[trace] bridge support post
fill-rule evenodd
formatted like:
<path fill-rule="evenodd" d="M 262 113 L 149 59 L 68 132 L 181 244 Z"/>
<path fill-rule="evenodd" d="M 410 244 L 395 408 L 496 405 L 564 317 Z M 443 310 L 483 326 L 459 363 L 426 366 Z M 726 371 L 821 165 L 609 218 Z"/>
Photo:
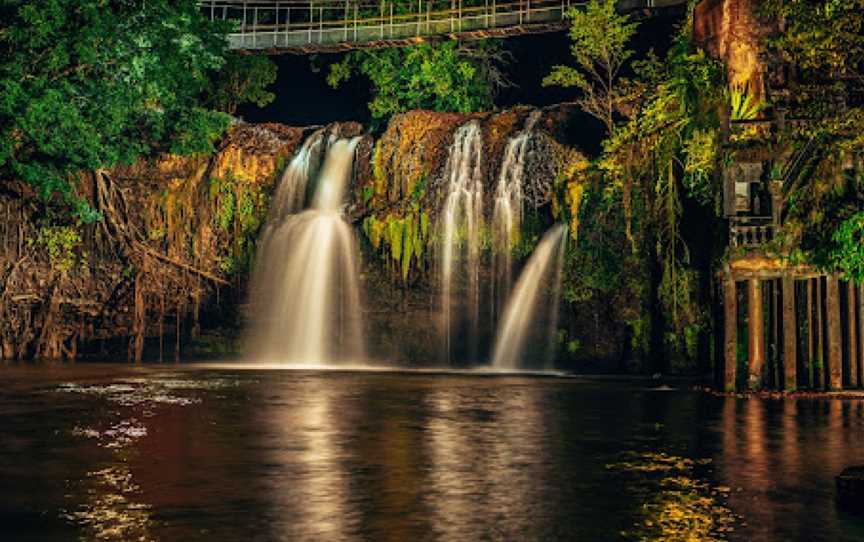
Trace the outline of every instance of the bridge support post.
<path fill-rule="evenodd" d="M 451 0 L 450 21 L 450 28 L 451 34 L 454 30 L 454 25 L 453 14 L 455 11 L 455 0 Z"/>

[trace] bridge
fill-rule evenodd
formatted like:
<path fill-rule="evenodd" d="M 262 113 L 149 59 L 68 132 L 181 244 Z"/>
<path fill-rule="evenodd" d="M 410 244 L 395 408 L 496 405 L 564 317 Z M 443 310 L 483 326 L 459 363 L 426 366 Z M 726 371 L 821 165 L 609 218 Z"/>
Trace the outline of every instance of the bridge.
<path fill-rule="evenodd" d="M 341 51 L 362 48 L 404 46 L 430 39 L 478 39 L 557 31 L 567 27 L 565 14 L 570 8 L 586 4 L 584 0 L 383 0 L 376 2 L 365 0 L 289 0 L 279 1 L 201 0 L 198 5 L 213 20 L 226 20 L 235 22 L 235 30 L 228 35 L 230 49 L 250 52 L 303 54 Z M 687 4 L 687 0 L 619 0 L 618 8 L 621 12 L 651 15 L 661 9 Z"/>

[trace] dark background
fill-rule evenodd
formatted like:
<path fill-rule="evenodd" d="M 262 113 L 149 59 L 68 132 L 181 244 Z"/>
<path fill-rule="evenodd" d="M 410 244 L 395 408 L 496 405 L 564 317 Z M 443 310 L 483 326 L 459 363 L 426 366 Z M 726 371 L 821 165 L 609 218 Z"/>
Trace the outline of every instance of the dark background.
<path fill-rule="evenodd" d="M 283 54 L 271 57 L 279 69 L 277 81 L 270 90 L 277 94 L 274 102 L 263 108 L 248 105 L 240 108 L 238 115 L 248 122 L 276 122 L 296 126 L 319 125 L 337 121 L 358 121 L 365 124 L 371 120 L 367 106 L 370 96 L 369 82 L 364 77 L 355 77 L 334 90 L 327 84 L 326 77 L 330 64 L 339 61 L 345 53 L 310 55 Z M 512 37 L 504 41 L 506 49 L 512 54 L 512 60 L 504 69 L 515 86 L 502 89 L 495 99 L 495 108 L 506 108 L 518 105 L 544 106 L 573 100 L 576 95 L 574 89 L 541 86 L 542 79 L 558 64 L 573 64 L 567 32 L 552 33 Z M 679 12 L 667 12 L 660 16 L 642 21 L 632 44 L 637 53 L 636 59 L 652 48 L 662 57 L 668 48 L 682 19 Z M 575 123 L 567 137 L 590 153 L 598 151 L 603 129 L 599 122 L 586 115 L 584 121 Z"/>

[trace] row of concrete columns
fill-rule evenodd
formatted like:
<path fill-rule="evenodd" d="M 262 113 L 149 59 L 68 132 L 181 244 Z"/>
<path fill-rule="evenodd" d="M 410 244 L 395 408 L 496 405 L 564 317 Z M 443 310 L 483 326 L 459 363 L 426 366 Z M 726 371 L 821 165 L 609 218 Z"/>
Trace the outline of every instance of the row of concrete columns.
<path fill-rule="evenodd" d="M 800 386 L 823 390 L 856 389 L 864 383 L 864 285 L 840 281 L 837 276 L 797 277 L 790 274 L 778 277 L 747 277 L 740 281 L 730 273 L 723 281 L 724 327 L 724 341 L 722 383 L 724 389 L 731 392 L 743 387 L 754 390 L 765 389 L 772 381 L 775 388 L 793 392 Z M 746 328 L 747 339 L 746 346 L 739 339 L 739 331 Z M 767 373 L 769 362 L 773 373 Z M 746 327 L 739 325 L 746 319 Z"/>

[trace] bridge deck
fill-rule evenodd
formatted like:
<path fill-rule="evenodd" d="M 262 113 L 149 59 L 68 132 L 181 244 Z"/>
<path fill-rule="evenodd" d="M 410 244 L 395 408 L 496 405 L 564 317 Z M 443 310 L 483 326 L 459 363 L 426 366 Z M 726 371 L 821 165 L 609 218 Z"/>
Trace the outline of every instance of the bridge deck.
<path fill-rule="evenodd" d="M 475 39 L 561 30 L 566 27 L 565 14 L 570 7 L 583 5 L 585 0 L 522 0 L 499 2 L 495 0 L 415 0 L 411 8 L 383 0 L 379 3 L 370 3 L 366 0 L 295 0 L 273 1 L 200 0 L 201 9 L 213 19 L 230 20 L 237 24 L 237 30 L 229 35 L 230 49 L 279 53 L 312 53 L 371 47 L 405 45 L 433 37 L 447 37 L 459 39 Z M 622 0 L 618 9 L 650 9 L 682 4 L 687 0 Z"/>

